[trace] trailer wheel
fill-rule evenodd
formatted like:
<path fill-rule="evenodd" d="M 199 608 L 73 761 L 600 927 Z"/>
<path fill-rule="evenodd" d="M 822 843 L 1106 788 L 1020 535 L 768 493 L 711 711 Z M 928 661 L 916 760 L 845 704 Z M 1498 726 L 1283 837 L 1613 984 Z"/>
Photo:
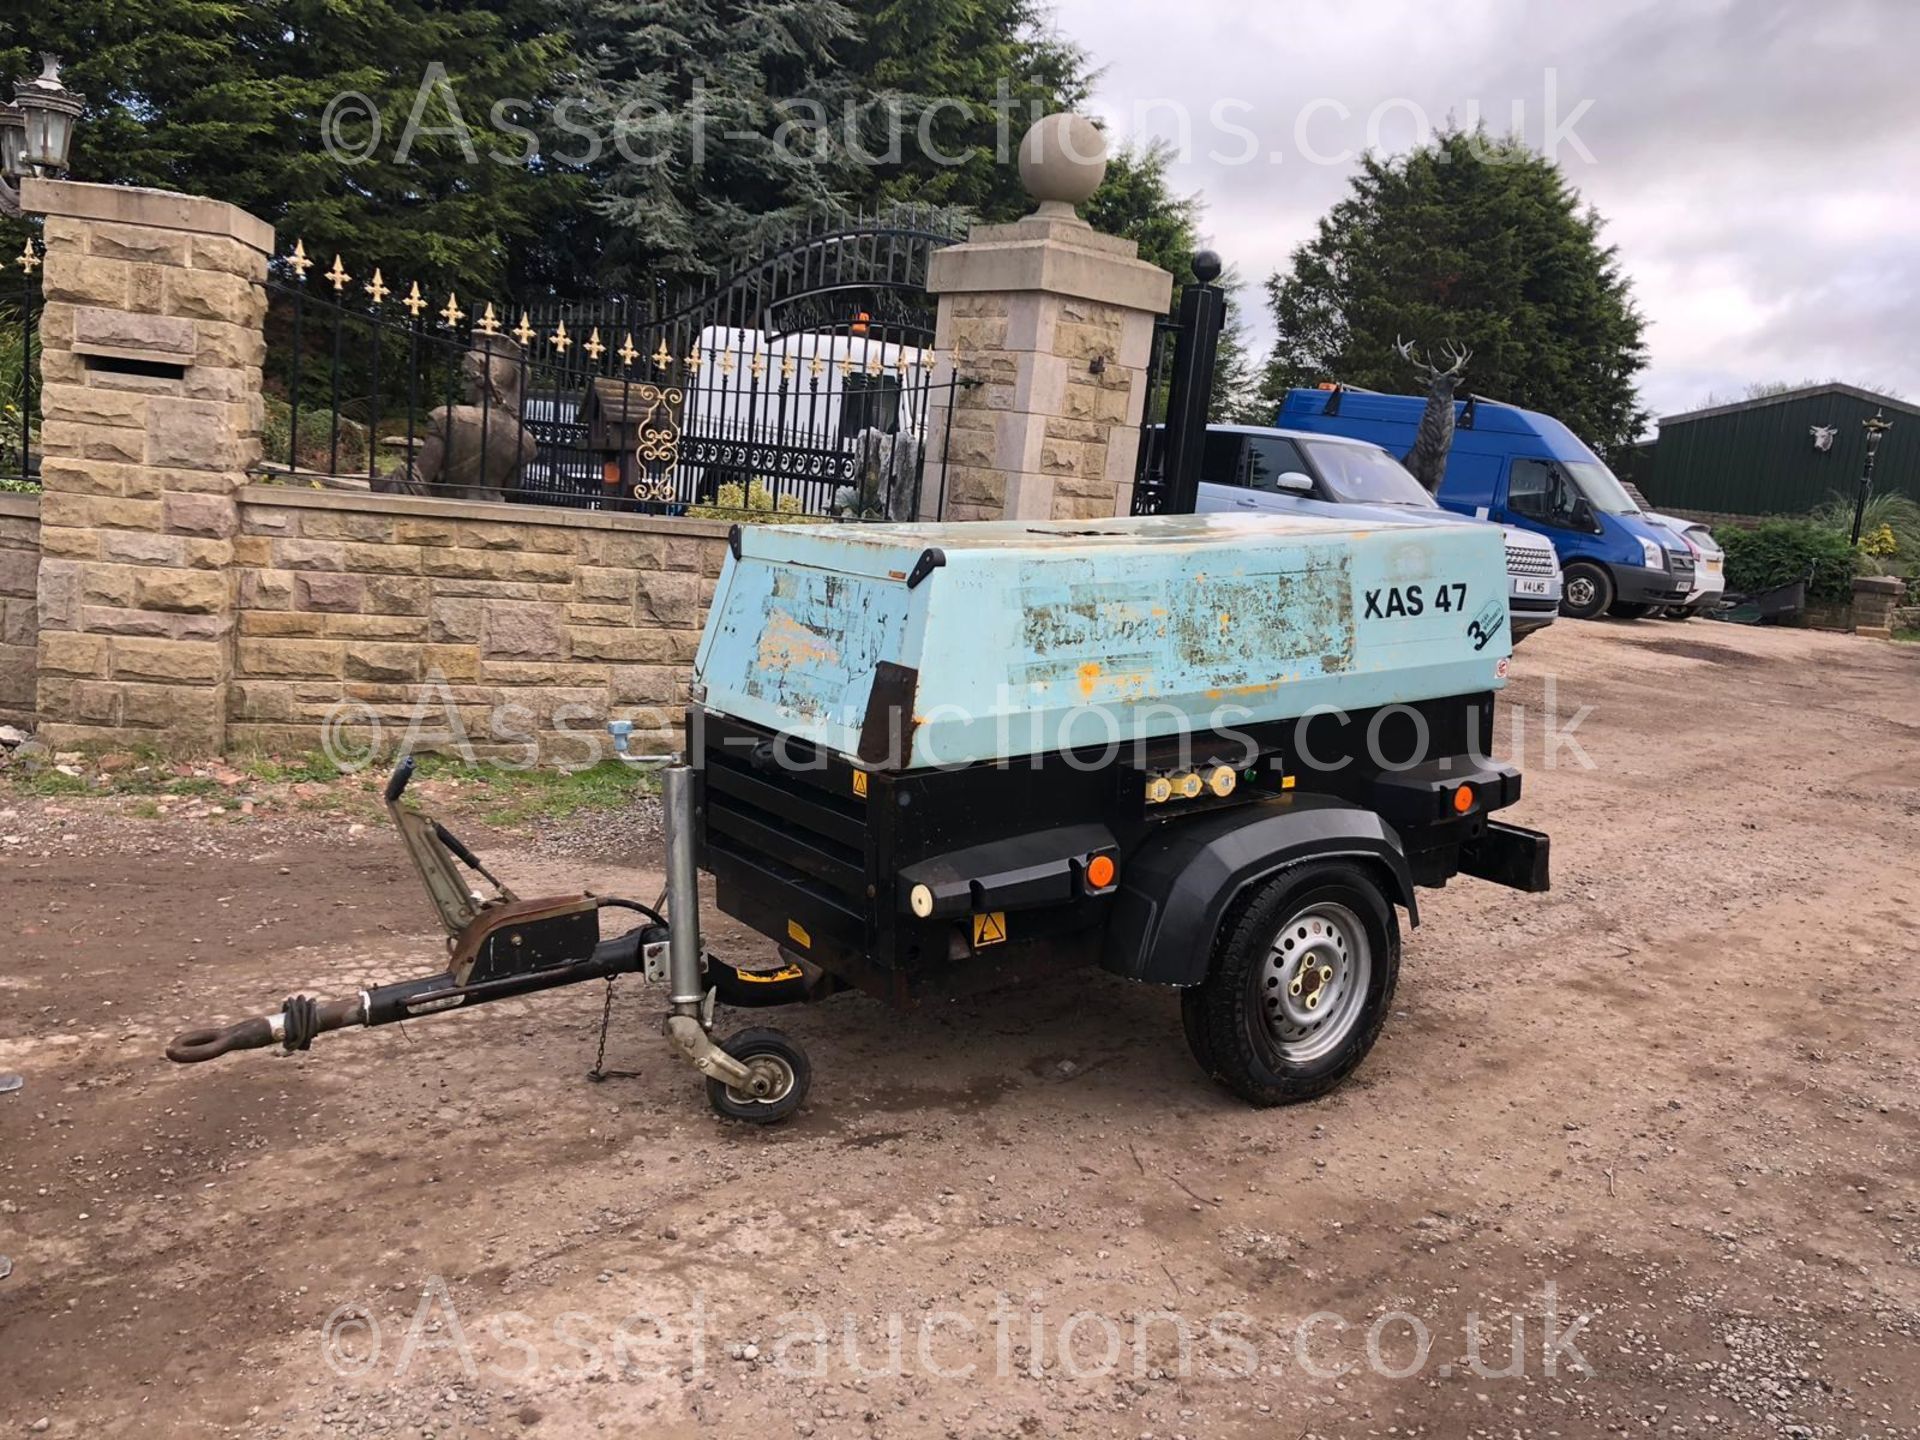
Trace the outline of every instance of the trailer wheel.
<path fill-rule="evenodd" d="M 708 1103 L 721 1115 L 755 1124 L 774 1124 L 789 1118 L 804 1102 L 811 1080 L 811 1065 L 802 1047 L 778 1030 L 750 1028 L 720 1042 L 721 1049 L 753 1070 L 756 1082 L 764 1087 L 764 1093 L 733 1089 L 720 1079 L 710 1078 L 707 1082 Z"/>
<path fill-rule="evenodd" d="M 1595 618 L 1604 613 L 1613 605 L 1616 591 L 1611 577 L 1603 567 L 1588 561 L 1572 561 L 1563 568 L 1563 594 L 1561 613 L 1567 617 L 1585 620 Z"/>
<path fill-rule="evenodd" d="M 1183 993 L 1183 1020 L 1195 1059 L 1222 1085 L 1257 1106 L 1303 1102 L 1329 1092 L 1356 1068 L 1375 1043 L 1389 1009 L 1397 980 L 1401 950 L 1394 908 L 1370 871 L 1349 862 L 1303 864 L 1268 881 L 1223 925 L 1207 980 Z"/>

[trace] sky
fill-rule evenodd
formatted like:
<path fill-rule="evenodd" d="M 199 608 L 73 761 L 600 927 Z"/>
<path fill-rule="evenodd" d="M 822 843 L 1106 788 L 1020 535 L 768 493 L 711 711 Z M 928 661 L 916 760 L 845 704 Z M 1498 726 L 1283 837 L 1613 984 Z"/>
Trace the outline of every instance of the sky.
<path fill-rule="evenodd" d="M 1243 311 L 1263 351 L 1273 334 L 1260 287 L 1346 190 L 1358 151 L 1401 151 L 1450 115 L 1521 133 L 1550 152 L 1604 221 L 1648 326 L 1649 363 L 1640 380 L 1642 403 L 1656 418 L 1738 395 L 1751 383 L 1837 378 L 1920 398 L 1920 0 L 1290 0 L 1054 0 L 1055 23 L 1103 68 L 1091 108 L 1116 140 L 1163 138 L 1181 148 L 1171 178 L 1204 200 L 1203 232 L 1244 280 Z"/>

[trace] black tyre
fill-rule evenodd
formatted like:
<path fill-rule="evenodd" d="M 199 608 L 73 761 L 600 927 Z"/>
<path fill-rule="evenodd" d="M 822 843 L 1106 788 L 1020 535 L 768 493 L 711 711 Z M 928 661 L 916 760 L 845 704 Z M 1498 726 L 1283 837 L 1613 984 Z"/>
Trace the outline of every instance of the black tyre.
<path fill-rule="evenodd" d="M 1183 1021 L 1194 1057 L 1216 1081 L 1259 1107 L 1296 1103 L 1325 1095 L 1356 1068 L 1375 1043 L 1391 1004 L 1401 959 L 1396 911 L 1371 871 L 1353 863 L 1329 861 L 1297 866 L 1264 883 L 1228 917 L 1216 942 L 1207 981 L 1182 993 Z"/>
<path fill-rule="evenodd" d="M 1610 576 L 1604 567 L 1588 561 L 1573 561 L 1563 567 L 1563 598 L 1560 613 L 1571 618 L 1593 619 L 1607 612 L 1614 605 L 1615 588 Z"/>
<path fill-rule="evenodd" d="M 1609 607 L 1607 614 L 1614 618 L 1629 620 L 1636 620 L 1648 617 L 1657 608 L 1650 604 L 1617 602 Z"/>
<path fill-rule="evenodd" d="M 755 1072 L 755 1090 L 735 1090 L 719 1079 L 707 1079 L 707 1093 L 710 1105 L 721 1115 L 755 1124 L 774 1124 L 789 1118 L 804 1102 L 811 1080 L 811 1065 L 802 1047 L 778 1030 L 750 1028 L 720 1042 L 721 1048 Z"/>

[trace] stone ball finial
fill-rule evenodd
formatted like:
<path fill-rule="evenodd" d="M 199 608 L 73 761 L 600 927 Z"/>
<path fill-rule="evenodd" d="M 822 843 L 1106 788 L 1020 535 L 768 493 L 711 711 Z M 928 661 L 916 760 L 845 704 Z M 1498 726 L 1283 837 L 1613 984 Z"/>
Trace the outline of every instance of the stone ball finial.
<path fill-rule="evenodd" d="M 1075 207 L 1092 197 L 1105 177 L 1108 151 L 1105 136 L 1097 125 L 1085 115 L 1058 113 L 1042 117 L 1027 131 L 1019 149 L 1019 169 L 1024 188 L 1038 202 L 1037 215 L 1073 217 Z"/>
<path fill-rule="evenodd" d="M 1192 273 L 1201 284 L 1211 285 L 1223 272 L 1223 263 L 1218 253 L 1210 249 L 1201 249 L 1194 254 L 1191 263 Z"/>

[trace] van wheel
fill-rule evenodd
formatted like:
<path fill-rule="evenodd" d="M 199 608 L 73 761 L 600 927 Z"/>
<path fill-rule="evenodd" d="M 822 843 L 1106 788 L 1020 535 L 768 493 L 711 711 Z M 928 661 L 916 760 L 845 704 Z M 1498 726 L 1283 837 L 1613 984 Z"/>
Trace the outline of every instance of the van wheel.
<path fill-rule="evenodd" d="M 1595 618 L 1609 610 L 1614 602 L 1615 590 L 1610 575 L 1603 567 L 1588 561 L 1574 561 L 1563 567 L 1563 595 L 1561 614 L 1583 620 Z"/>
<path fill-rule="evenodd" d="M 1400 941 L 1395 909 L 1370 871 L 1348 862 L 1319 862 L 1288 869 L 1259 887 L 1222 928 L 1206 981 L 1182 993 L 1183 1021 L 1194 1057 L 1211 1076 L 1240 1097 L 1260 1107 L 1302 1102 L 1326 1094 L 1356 1068 L 1375 1043 L 1390 1007 L 1399 969 Z"/>
<path fill-rule="evenodd" d="M 1655 610 L 1654 605 L 1643 603 L 1631 603 L 1619 602 L 1609 607 L 1607 612 L 1611 617 L 1626 620 L 1636 620 L 1645 618 Z"/>

